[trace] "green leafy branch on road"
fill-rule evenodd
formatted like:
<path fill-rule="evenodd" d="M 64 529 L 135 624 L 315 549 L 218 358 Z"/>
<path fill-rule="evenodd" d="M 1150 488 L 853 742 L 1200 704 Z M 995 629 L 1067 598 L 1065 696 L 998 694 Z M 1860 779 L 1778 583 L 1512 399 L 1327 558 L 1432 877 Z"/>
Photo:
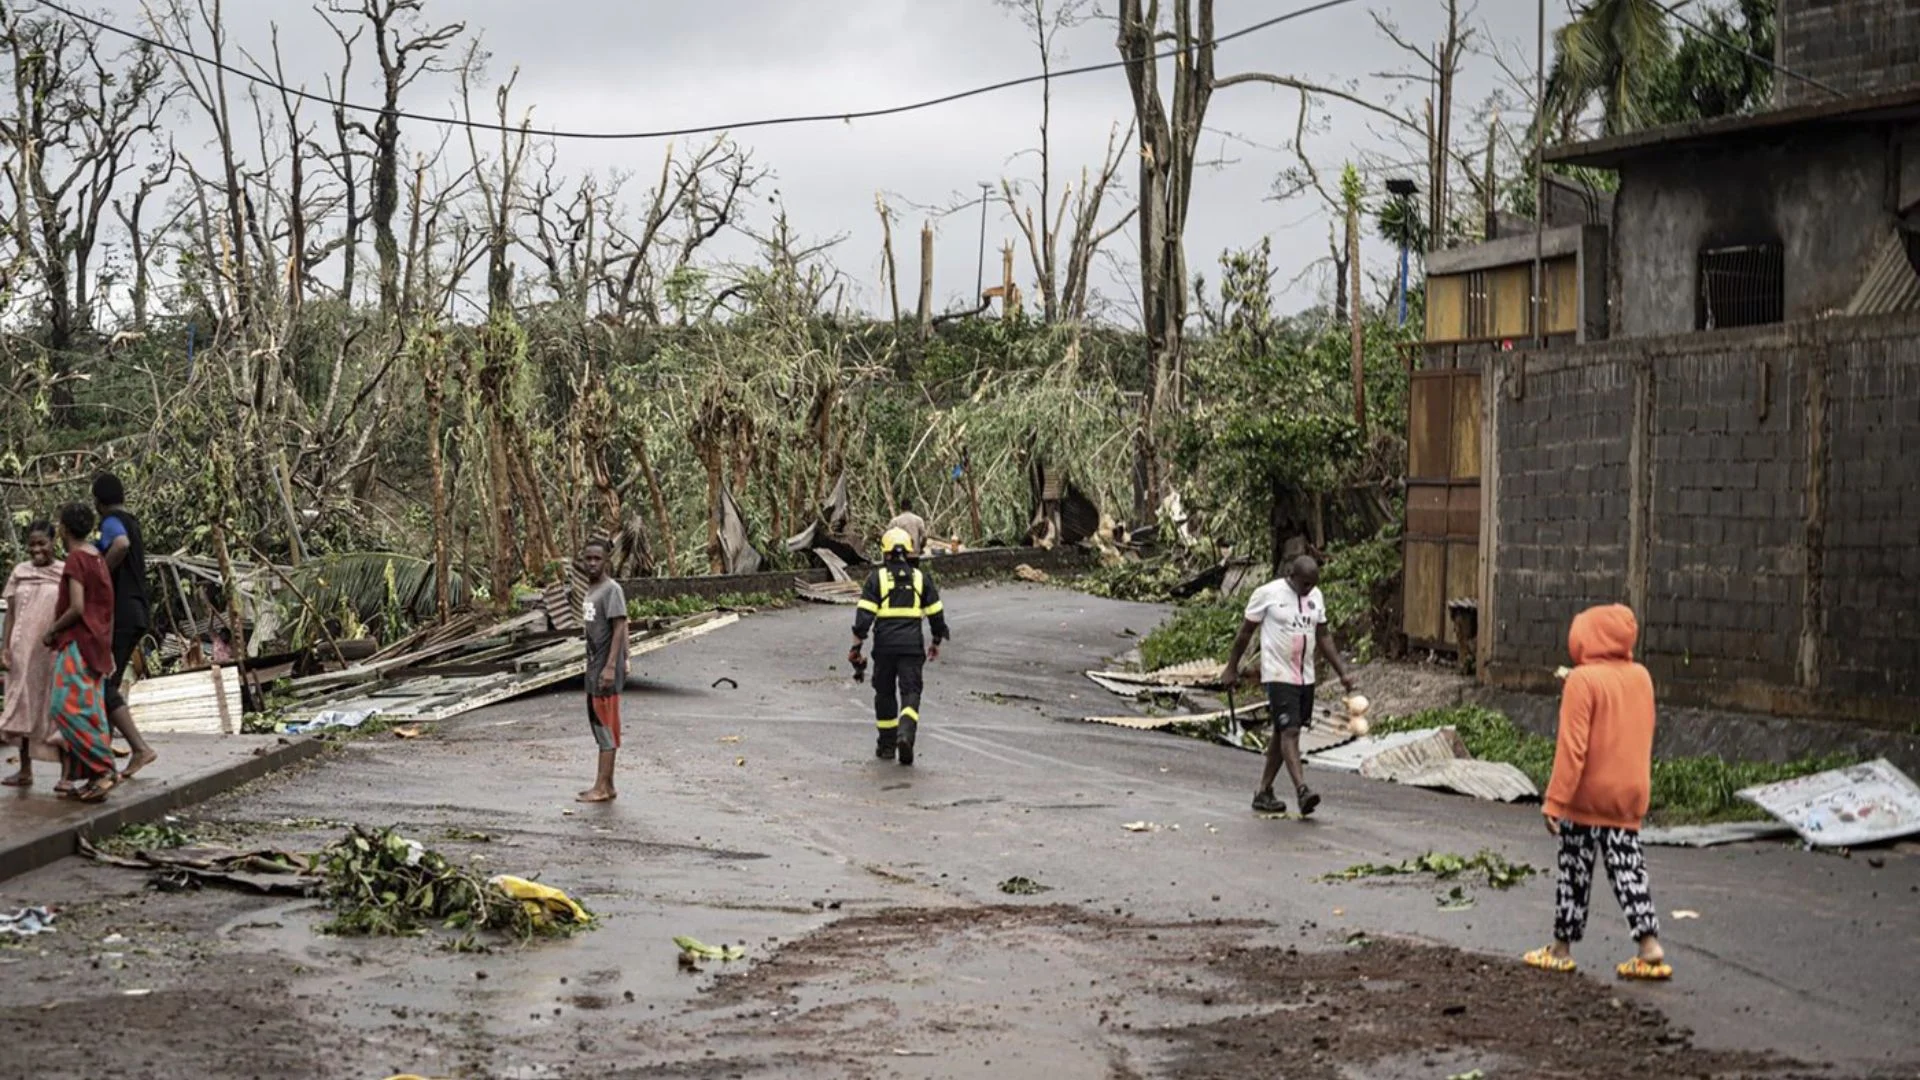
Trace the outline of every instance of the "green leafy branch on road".
<path fill-rule="evenodd" d="M 1321 877 L 1320 881 L 1351 881 L 1371 877 L 1430 874 L 1439 880 L 1450 880 L 1469 872 L 1483 872 L 1487 886 L 1503 890 L 1514 887 L 1540 871 L 1528 864 L 1511 862 L 1502 855 L 1485 849 L 1470 857 L 1451 853 L 1431 852 L 1393 864 L 1362 863 Z"/>
<path fill-rule="evenodd" d="M 1652 762 L 1649 821 L 1666 825 L 1692 824 L 1766 819 L 1765 812 L 1737 797 L 1739 790 L 1850 765 L 1858 759 L 1844 755 L 1812 756 L 1782 763 L 1728 760 L 1716 755 L 1657 758 Z M 1457 706 L 1381 720 L 1372 727 L 1375 735 L 1440 727 L 1454 727 L 1475 759 L 1505 762 L 1516 766 L 1544 792 L 1551 778 L 1555 749 L 1554 740 L 1526 731 L 1501 712 L 1476 706 Z"/>
<path fill-rule="evenodd" d="M 320 854 L 321 894 L 336 915 L 321 930 L 344 936 L 412 936 L 436 924 L 451 930 L 495 930 L 523 941 L 539 936 L 565 937 L 593 924 L 590 912 L 586 922 L 552 916 L 538 905 L 526 903 L 468 869 L 454 866 L 445 857 L 397 834 L 392 828 L 376 831 L 358 825 Z"/>

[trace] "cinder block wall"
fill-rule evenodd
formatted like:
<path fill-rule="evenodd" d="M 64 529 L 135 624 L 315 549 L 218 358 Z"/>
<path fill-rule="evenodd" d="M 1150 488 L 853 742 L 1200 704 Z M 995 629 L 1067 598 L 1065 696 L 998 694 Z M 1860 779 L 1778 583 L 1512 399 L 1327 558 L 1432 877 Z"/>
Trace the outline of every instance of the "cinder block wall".
<path fill-rule="evenodd" d="M 1779 0 L 1775 61 L 1784 66 L 1849 94 L 1870 94 L 1920 82 L 1920 5 L 1910 0 Z M 1815 85 L 1777 73 L 1774 84 L 1774 105 L 1786 107 L 1830 100 L 1832 96 Z"/>
<path fill-rule="evenodd" d="M 1496 687 L 1552 689 L 1551 670 L 1566 661 L 1565 632 L 1572 616 L 1590 603 L 1630 602 L 1642 621 L 1641 655 L 1672 702 L 1791 715 L 1814 715 L 1906 726 L 1920 702 L 1920 316 L 1826 321 L 1604 344 L 1501 358 L 1487 392 L 1494 459 L 1489 497 L 1489 630 L 1482 673 Z"/>

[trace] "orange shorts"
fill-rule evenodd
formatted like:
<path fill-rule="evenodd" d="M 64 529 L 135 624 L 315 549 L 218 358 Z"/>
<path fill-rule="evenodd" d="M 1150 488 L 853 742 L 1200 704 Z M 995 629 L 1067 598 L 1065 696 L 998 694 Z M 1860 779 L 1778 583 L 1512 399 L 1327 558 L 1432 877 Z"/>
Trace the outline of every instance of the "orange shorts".
<path fill-rule="evenodd" d="M 587 699 L 589 725 L 599 751 L 612 751 L 620 748 L 621 740 L 620 697 L 616 695 L 599 696 L 590 694 Z"/>

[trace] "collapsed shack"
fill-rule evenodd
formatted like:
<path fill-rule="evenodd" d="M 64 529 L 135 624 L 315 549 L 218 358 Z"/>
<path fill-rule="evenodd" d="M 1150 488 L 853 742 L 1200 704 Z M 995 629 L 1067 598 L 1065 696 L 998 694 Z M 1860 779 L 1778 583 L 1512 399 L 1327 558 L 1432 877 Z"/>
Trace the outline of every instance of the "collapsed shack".
<path fill-rule="evenodd" d="M 289 732 L 357 727 L 376 716 L 385 721 L 429 721 L 442 720 L 584 676 L 587 667 L 584 640 L 577 629 L 555 629 L 545 608 L 502 619 L 471 613 L 397 643 L 363 662 L 337 671 L 293 679 L 282 689 L 286 727 Z M 707 612 L 685 618 L 640 620 L 630 628 L 630 651 L 633 658 L 719 630 L 740 620 L 737 613 Z"/>
<path fill-rule="evenodd" d="M 579 611 L 585 578 L 574 565 L 527 606 L 507 615 L 471 610 L 465 582 L 452 576 L 446 593 L 460 608 L 442 622 L 438 617 L 439 594 L 430 562 L 399 554 L 353 553 L 309 561 L 297 569 L 265 563 L 206 560 L 178 554 L 148 559 L 161 586 L 155 599 L 156 627 L 136 659 L 127 698 L 139 724 L 156 732 L 216 735 L 269 728 L 293 731 L 356 727 L 375 715 L 391 721 L 443 719 L 578 678 L 586 666 Z M 709 633 L 739 618 L 710 611 L 689 618 L 641 620 L 630 631 L 635 656 Z"/>

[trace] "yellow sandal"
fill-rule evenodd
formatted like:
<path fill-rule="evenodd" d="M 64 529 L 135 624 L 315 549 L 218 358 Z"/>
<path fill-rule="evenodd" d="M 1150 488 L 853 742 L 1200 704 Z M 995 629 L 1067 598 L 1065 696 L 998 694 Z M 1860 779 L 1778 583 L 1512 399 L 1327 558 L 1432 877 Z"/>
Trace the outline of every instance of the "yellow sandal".
<path fill-rule="evenodd" d="M 1544 970 L 1561 973 L 1570 973 L 1575 971 L 1577 966 L 1575 960 L 1569 956 L 1565 957 L 1557 956 L 1552 952 L 1550 947 L 1541 947 L 1525 953 L 1523 957 L 1524 962 L 1530 966 Z"/>
<path fill-rule="evenodd" d="M 1664 959 L 1650 962 L 1637 956 L 1618 965 L 1616 969 L 1617 976 L 1622 979 L 1650 981 L 1661 981 L 1670 980 L 1673 975 L 1673 969 Z"/>

